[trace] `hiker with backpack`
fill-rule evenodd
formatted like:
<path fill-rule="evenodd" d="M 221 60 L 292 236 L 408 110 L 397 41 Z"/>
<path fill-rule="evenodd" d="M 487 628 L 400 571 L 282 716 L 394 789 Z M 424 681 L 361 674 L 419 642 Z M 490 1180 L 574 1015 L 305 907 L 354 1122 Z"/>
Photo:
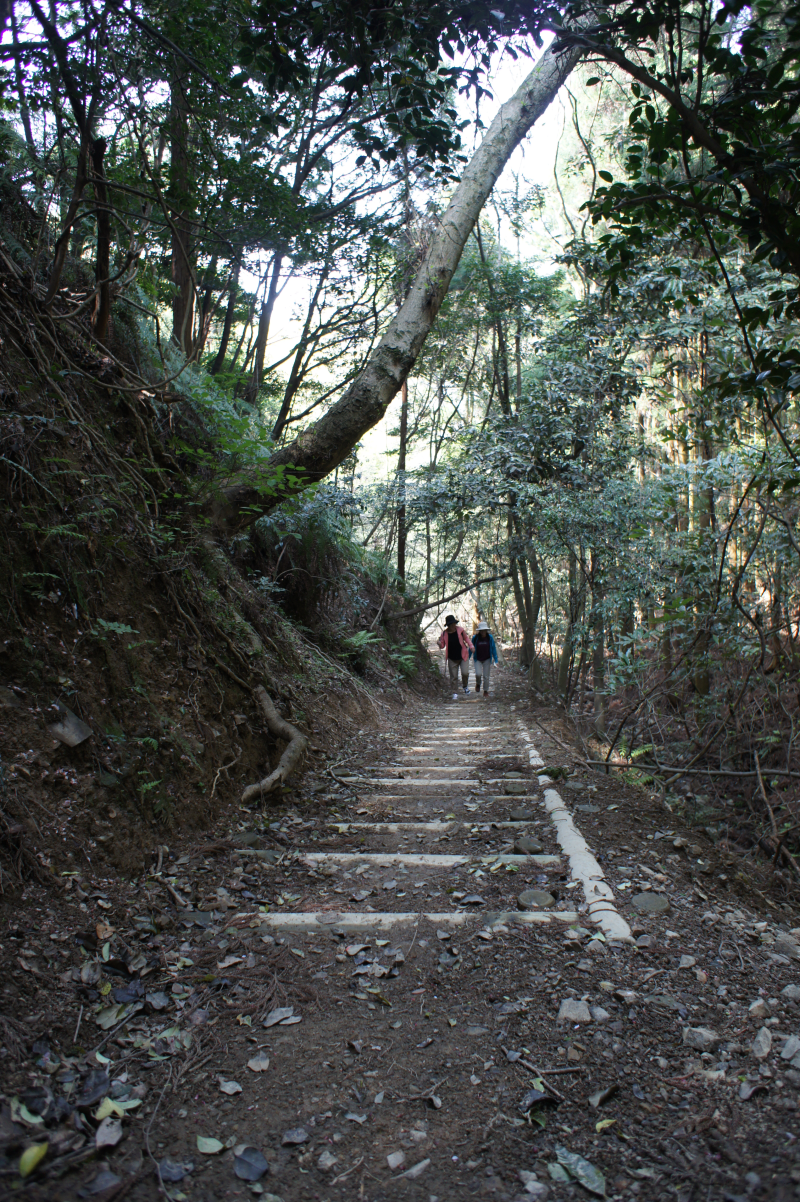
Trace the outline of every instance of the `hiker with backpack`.
<path fill-rule="evenodd" d="M 470 691 L 468 686 L 470 653 L 473 649 L 473 644 L 466 632 L 458 623 L 454 615 L 450 614 L 445 618 L 445 627 L 438 641 L 438 646 L 446 649 L 446 659 L 451 688 L 454 690 L 452 696 L 454 701 L 458 701 L 458 676 L 460 671 L 465 695 L 469 695 Z"/>
<path fill-rule="evenodd" d="M 480 693 L 482 680 L 484 697 L 488 699 L 490 695 L 490 675 L 492 663 L 498 664 L 498 656 L 495 642 L 487 622 L 481 620 L 473 637 L 473 648 L 476 685 L 476 693 Z"/>

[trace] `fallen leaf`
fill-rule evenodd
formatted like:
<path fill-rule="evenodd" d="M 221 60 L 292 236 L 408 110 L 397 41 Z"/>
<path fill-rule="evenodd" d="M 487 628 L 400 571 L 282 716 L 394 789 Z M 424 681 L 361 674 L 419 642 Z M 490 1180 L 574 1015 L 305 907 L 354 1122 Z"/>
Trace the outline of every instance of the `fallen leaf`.
<path fill-rule="evenodd" d="M 102 1120 L 95 1134 L 95 1144 L 97 1149 L 108 1148 L 113 1148 L 121 1141 L 123 1134 L 122 1122 L 117 1119 L 111 1117 L 107 1117 Z"/>
<path fill-rule="evenodd" d="M 125 1113 L 120 1103 L 108 1097 L 105 1097 L 94 1114 L 95 1119 L 101 1122 L 108 1118 L 113 1116 L 120 1117 Z"/>
<path fill-rule="evenodd" d="M 605 1119 L 600 1121 L 595 1124 L 595 1129 L 598 1133 L 615 1124 L 618 1121 L 615 1119 Z"/>
<path fill-rule="evenodd" d="M 590 1192 L 602 1197 L 606 1194 L 604 1175 L 592 1164 L 576 1153 L 571 1153 L 565 1147 L 557 1146 L 556 1153 L 559 1163 L 582 1185 Z"/>
<path fill-rule="evenodd" d="M 20 1158 L 19 1171 L 22 1178 L 28 1177 L 36 1168 L 45 1156 L 49 1146 L 47 1142 L 35 1144 L 28 1147 L 22 1154 Z"/>
<path fill-rule="evenodd" d="M 611 1098 L 618 1092 L 619 1086 L 616 1082 L 605 1089 L 596 1092 L 588 1098 L 588 1103 L 590 1107 L 596 1109 Z"/>
<path fill-rule="evenodd" d="M 222 1077 L 218 1078 L 220 1091 L 229 1096 L 232 1096 L 242 1092 L 242 1087 L 239 1083 L 232 1080 L 224 1080 Z"/>
<path fill-rule="evenodd" d="M 228 956 L 217 964 L 218 969 L 222 970 L 233 966 L 242 962 L 245 957 L 237 956 Z"/>
<path fill-rule="evenodd" d="M 269 1170 L 269 1164 L 263 1154 L 256 1148 L 246 1145 L 234 1158 L 234 1172 L 239 1179 L 251 1182 L 256 1182 Z"/>
<path fill-rule="evenodd" d="M 264 1027 L 268 1028 L 274 1025 L 285 1023 L 288 1019 L 294 1016 L 294 1007 L 284 1007 L 275 1009 L 269 1013 L 263 1023 Z"/>
<path fill-rule="evenodd" d="M 219 1140 L 213 1137 L 205 1137 L 197 1135 L 196 1140 L 196 1145 L 199 1151 L 205 1155 L 215 1155 L 222 1151 L 225 1145 Z"/>
<path fill-rule="evenodd" d="M 254 1072 L 265 1072 L 269 1067 L 270 1062 L 269 1057 L 262 1053 L 259 1053 L 258 1055 L 250 1059 L 247 1063 L 247 1067 Z"/>

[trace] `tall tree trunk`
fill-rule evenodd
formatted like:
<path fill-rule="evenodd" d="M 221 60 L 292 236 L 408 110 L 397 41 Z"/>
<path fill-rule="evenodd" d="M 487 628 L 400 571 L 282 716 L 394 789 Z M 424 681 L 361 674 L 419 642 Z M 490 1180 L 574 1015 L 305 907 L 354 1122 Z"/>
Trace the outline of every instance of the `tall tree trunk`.
<path fill-rule="evenodd" d="M 578 614 L 577 565 L 577 557 L 574 550 L 570 547 L 569 554 L 568 587 L 568 597 L 565 634 L 557 672 L 557 687 L 560 694 L 566 698 L 569 690 L 570 678 L 570 670 L 573 652 L 574 636 L 574 629 Z"/>
<path fill-rule="evenodd" d="M 442 304 L 470 233 L 500 174 L 516 147 L 549 105 L 581 56 L 581 50 L 556 51 L 552 46 L 545 51 L 515 95 L 501 107 L 482 142 L 464 170 L 407 297 L 357 378 L 322 418 L 272 455 L 267 468 L 291 465 L 298 484 L 283 484 L 268 498 L 257 479 L 239 477 L 223 481 L 210 504 L 211 516 L 217 528 L 231 532 L 244 528 L 291 493 L 322 479 L 351 452 L 356 443 L 377 423 L 411 371 Z"/>
<path fill-rule="evenodd" d="M 111 215 L 107 182 L 104 171 L 104 157 L 107 145 L 105 139 L 98 138 L 92 143 L 90 159 L 92 184 L 94 188 L 96 207 L 96 226 L 97 232 L 95 270 L 96 295 L 92 315 L 92 327 L 94 335 L 99 343 L 104 344 L 107 338 L 111 309 L 110 275 Z"/>
<path fill-rule="evenodd" d="M 429 599 L 430 591 L 432 556 L 431 527 L 430 517 L 426 515 L 426 563 L 425 576 L 424 599 L 426 605 Z"/>
<path fill-rule="evenodd" d="M 398 489 L 397 526 L 398 533 L 397 558 L 397 574 L 400 580 L 405 581 L 406 565 L 406 544 L 407 536 L 406 515 L 406 487 L 405 482 L 408 426 L 408 392 L 407 381 L 404 380 L 401 389 L 401 400 L 398 459 L 397 469 Z"/>
<path fill-rule="evenodd" d="M 309 333 L 314 314 L 318 308 L 322 292 L 333 262 L 329 258 L 325 264 L 309 302 L 302 332 L 298 344 L 280 408 L 271 435 L 272 440 L 277 443 L 288 423 L 294 398 L 305 376 L 304 362 L 309 340 Z M 273 280 L 278 281 L 273 271 Z"/>
<path fill-rule="evenodd" d="M 224 364 L 227 353 L 238 295 L 238 283 L 241 266 L 241 260 L 237 259 L 234 265 L 229 288 L 229 295 L 220 343 L 217 353 L 209 369 L 211 375 L 217 375 Z"/>
<path fill-rule="evenodd" d="M 215 305 L 213 299 L 218 263 L 218 255 L 215 254 L 204 274 L 203 291 L 202 299 L 198 315 L 196 340 L 194 346 L 195 357 L 199 359 L 204 349 L 212 323 L 221 299 L 222 292 Z"/>
<path fill-rule="evenodd" d="M 45 306 L 49 306 L 58 290 L 69 246 L 72 227 L 81 205 L 83 194 L 87 181 L 87 168 L 90 137 L 85 133 L 81 139 L 77 162 L 76 175 L 73 190 L 62 231 L 56 243 L 53 265 L 44 302 Z"/>
<path fill-rule="evenodd" d="M 13 6 L 13 0 L 0 0 L 0 36 L 5 23 L 3 16 L 5 11 L 11 24 L 13 46 L 15 51 L 14 60 L 16 93 L 18 98 L 20 117 L 25 135 L 26 144 L 32 160 L 36 163 L 39 158 L 32 132 L 32 127 L 24 77 L 21 68 L 21 61 L 18 37 L 18 28 Z M 35 208 L 40 209 L 38 202 Z"/>
<path fill-rule="evenodd" d="M 256 343 L 253 373 L 244 394 L 246 400 L 251 404 L 255 403 L 263 377 L 269 330 L 276 297 L 283 260 L 283 252 L 276 251 L 273 258 L 270 280 L 261 309 Z"/>
<path fill-rule="evenodd" d="M 171 241 L 171 271 L 174 290 L 172 305 L 173 320 L 172 339 L 187 357 L 192 353 L 195 295 L 194 261 L 194 232 L 191 171 L 189 151 L 190 131 L 190 118 L 185 90 L 188 75 L 184 73 L 173 78 L 170 96 L 170 181 L 169 198 L 173 211 Z"/>
<path fill-rule="evenodd" d="M 597 561 L 593 553 L 591 566 L 592 592 L 590 623 L 592 634 L 592 664 L 595 728 L 597 734 L 604 734 L 606 721 L 605 670 L 605 628 L 603 604 L 604 598 L 604 591 Z"/>
<path fill-rule="evenodd" d="M 529 554 L 529 560 L 533 585 L 531 608 L 530 631 L 530 682 L 541 688 L 542 680 L 541 668 L 535 645 L 535 634 L 542 602 L 543 580 L 542 568 L 535 550 L 531 547 Z"/>

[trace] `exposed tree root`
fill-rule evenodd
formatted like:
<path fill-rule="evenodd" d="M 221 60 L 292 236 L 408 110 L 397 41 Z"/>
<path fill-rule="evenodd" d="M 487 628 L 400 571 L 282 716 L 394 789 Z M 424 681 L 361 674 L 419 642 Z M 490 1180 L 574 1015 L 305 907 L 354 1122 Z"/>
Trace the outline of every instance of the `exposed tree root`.
<path fill-rule="evenodd" d="M 249 786 L 242 795 L 242 802 L 247 804 L 279 788 L 298 766 L 308 748 L 308 739 L 295 727 L 281 717 L 263 686 L 258 686 L 255 690 L 255 696 L 263 712 L 270 734 L 287 741 L 288 745 L 282 755 L 278 765 L 273 772 L 259 783 Z"/>

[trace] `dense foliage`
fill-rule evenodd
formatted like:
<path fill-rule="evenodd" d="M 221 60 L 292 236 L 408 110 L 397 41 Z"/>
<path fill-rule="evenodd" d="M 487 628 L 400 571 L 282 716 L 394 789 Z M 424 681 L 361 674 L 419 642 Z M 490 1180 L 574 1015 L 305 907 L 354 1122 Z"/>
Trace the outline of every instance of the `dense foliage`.
<path fill-rule="evenodd" d="M 401 3 L 386 9 L 318 0 L 296 5 L 54 3 L 28 0 L 3 9 L 3 242 L 52 322 L 83 320 L 90 343 L 128 365 L 158 413 L 164 440 L 198 497 L 232 472 L 251 471 L 268 491 L 270 452 L 313 425 L 357 377 L 422 270 L 444 206 L 467 159 L 464 112 L 486 110 L 491 72 L 510 57 L 532 54 L 545 31 L 582 56 L 563 97 L 565 124 L 551 188 L 504 176 L 470 238 L 434 328 L 404 385 L 397 415 L 395 466 L 368 485 L 359 478 L 358 451 L 342 461 L 326 492 L 259 523 L 240 561 L 305 621 L 304 597 L 290 573 L 318 569 L 327 582 L 317 598 L 334 628 L 337 605 L 364 625 L 356 656 L 368 648 L 371 616 L 358 602 L 360 573 L 379 588 L 404 590 L 410 609 L 472 585 L 473 601 L 515 646 L 535 688 L 552 687 L 582 722 L 589 759 L 626 752 L 670 789 L 692 768 L 707 774 L 719 797 L 740 787 L 766 800 L 794 781 L 800 649 L 798 572 L 800 229 L 798 214 L 799 8 L 776 0 L 554 6 Z M 190 403 L 172 423 L 176 395 Z"/>

